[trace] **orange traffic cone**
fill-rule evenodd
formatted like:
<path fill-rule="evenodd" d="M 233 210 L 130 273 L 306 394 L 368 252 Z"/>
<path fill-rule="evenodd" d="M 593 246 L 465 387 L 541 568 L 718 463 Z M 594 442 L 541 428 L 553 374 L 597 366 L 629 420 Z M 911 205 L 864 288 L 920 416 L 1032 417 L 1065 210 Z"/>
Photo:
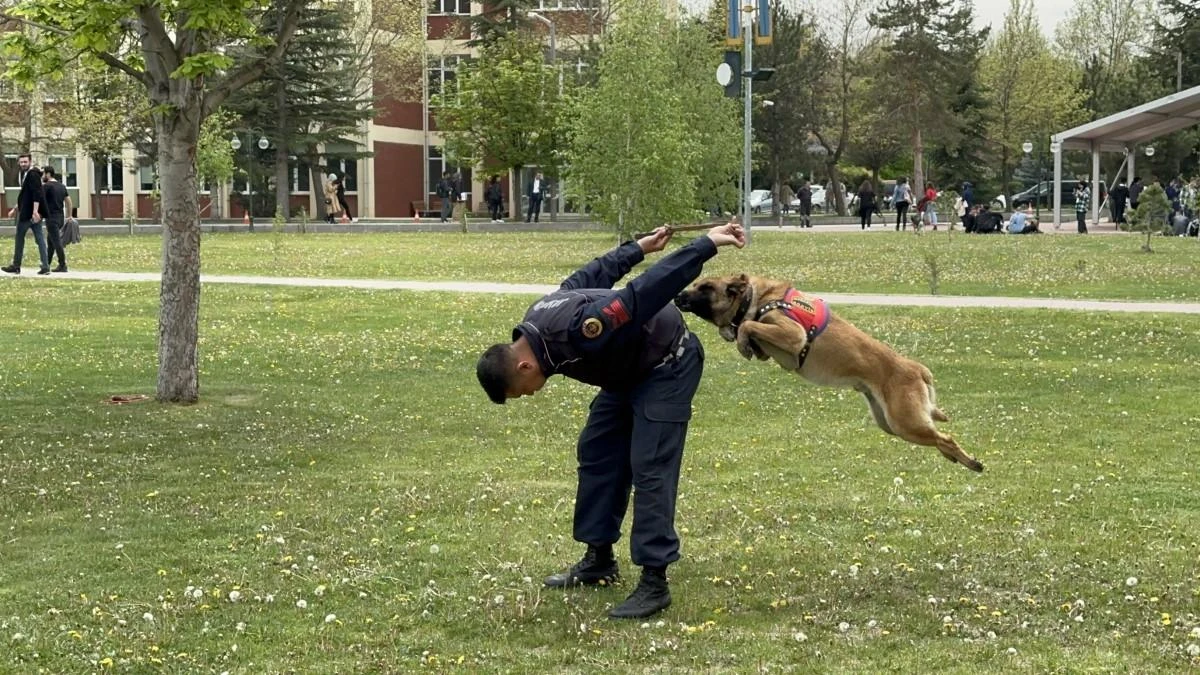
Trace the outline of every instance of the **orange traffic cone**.
<path fill-rule="evenodd" d="M 244 211 L 243 218 L 243 224 L 249 225 L 250 223 L 250 219 L 248 211 Z"/>

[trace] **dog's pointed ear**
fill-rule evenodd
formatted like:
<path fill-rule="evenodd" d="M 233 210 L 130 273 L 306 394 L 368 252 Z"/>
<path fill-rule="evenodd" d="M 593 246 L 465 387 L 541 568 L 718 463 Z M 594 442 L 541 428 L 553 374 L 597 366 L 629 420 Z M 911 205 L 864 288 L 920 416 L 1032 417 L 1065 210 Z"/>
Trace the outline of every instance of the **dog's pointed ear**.
<path fill-rule="evenodd" d="M 742 295 L 745 291 L 749 282 L 748 277 L 744 274 L 731 278 L 726 287 L 726 292 L 729 297 L 736 297 Z"/>

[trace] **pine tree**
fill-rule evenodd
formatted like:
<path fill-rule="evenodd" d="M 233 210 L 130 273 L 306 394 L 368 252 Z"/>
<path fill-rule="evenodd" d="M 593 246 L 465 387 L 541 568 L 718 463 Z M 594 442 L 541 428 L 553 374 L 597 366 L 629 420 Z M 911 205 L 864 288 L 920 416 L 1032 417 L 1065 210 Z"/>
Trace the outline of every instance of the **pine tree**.
<path fill-rule="evenodd" d="M 286 217 L 290 216 L 291 157 L 299 158 L 310 173 L 310 189 L 319 193 L 330 155 L 321 148 L 332 144 L 353 145 L 362 127 L 374 114 L 368 87 L 363 84 L 369 74 L 369 60 L 356 43 L 353 4 L 348 1 L 309 4 L 302 12 L 296 35 L 280 63 L 227 107 L 241 117 L 244 128 L 258 128 L 272 144 L 267 151 L 260 151 L 254 138 L 239 150 L 238 167 L 245 167 L 250 162 L 256 162 L 254 193 L 266 195 L 274 187 L 276 199 L 273 206 L 259 201 L 253 206 L 255 215 L 268 216 L 278 210 Z M 369 156 L 369 151 L 338 152 L 338 158 L 353 159 Z M 319 197 L 316 201 L 318 218 L 325 217 L 325 202 Z"/>
<path fill-rule="evenodd" d="M 532 23 L 527 13 L 535 8 L 535 2 L 531 0 L 492 0 L 486 3 L 488 10 L 471 17 L 471 31 L 474 37 L 468 44 L 473 47 L 478 47 L 492 43 L 509 32 L 530 27 Z"/>
<path fill-rule="evenodd" d="M 971 82 L 977 67 L 979 52 L 988 33 L 988 28 L 973 28 L 973 10 L 970 3 L 957 0 L 888 0 L 870 19 L 872 26 L 891 32 L 891 43 L 886 47 L 888 72 L 904 75 L 896 78 L 891 103 L 911 136 L 914 164 L 914 185 L 921 185 L 925 179 L 924 158 L 926 133 L 953 141 L 962 135 L 964 123 L 968 128 L 973 124 L 962 119 L 975 108 Z"/>

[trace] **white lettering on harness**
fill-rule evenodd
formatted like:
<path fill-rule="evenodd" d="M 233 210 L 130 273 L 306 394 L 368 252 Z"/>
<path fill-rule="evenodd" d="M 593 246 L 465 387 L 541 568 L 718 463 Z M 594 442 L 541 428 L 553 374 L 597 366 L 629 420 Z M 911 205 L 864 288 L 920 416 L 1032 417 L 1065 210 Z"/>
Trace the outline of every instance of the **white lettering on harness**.
<path fill-rule="evenodd" d="M 535 311 L 549 309 L 556 307 L 568 302 L 569 298 L 560 298 L 562 299 L 548 300 L 542 300 L 535 304 L 533 308 Z"/>

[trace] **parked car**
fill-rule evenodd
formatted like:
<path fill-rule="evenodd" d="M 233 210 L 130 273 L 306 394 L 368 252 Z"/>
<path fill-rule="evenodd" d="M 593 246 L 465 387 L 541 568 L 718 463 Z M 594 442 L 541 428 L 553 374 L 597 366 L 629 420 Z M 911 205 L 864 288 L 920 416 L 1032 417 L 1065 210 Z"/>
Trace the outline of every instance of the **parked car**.
<path fill-rule="evenodd" d="M 993 199 L 993 203 L 999 204 L 1001 208 L 1016 210 L 1031 204 L 1053 208 L 1053 181 L 1043 181 L 1013 195 L 1010 200 L 1003 195 L 999 195 Z M 1074 196 L 1076 181 L 1063 181 L 1060 187 L 1062 206 L 1074 205 L 1075 201 Z"/>
<path fill-rule="evenodd" d="M 757 190 L 752 190 L 750 194 L 750 205 L 752 213 L 759 213 L 765 210 L 770 211 L 773 207 L 773 197 L 770 190 L 762 189 Z"/>

